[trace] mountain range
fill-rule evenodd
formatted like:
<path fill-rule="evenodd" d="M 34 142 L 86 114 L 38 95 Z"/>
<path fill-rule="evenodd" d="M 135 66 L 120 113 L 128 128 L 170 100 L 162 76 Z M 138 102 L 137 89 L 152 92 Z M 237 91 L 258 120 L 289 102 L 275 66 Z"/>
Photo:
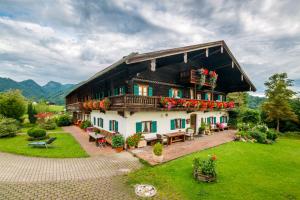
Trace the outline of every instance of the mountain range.
<path fill-rule="evenodd" d="M 65 103 L 65 99 L 64 98 L 67 93 L 75 87 L 75 84 L 62 84 L 57 82 L 51 81 L 49 82 L 45 85 L 41 86 L 31 79 L 19 82 L 13 80 L 9 78 L 1 78 L 0 76 L 0 92 L 6 91 L 12 89 L 19 89 L 26 98 L 31 99 L 35 101 L 38 101 L 43 99 L 50 102 L 61 105 Z"/>

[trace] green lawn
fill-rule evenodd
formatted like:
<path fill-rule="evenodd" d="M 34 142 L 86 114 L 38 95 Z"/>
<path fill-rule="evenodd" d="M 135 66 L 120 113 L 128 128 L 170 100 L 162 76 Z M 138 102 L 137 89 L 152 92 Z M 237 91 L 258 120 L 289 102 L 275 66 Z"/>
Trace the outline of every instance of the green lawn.
<path fill-rule="evenodd" d="M 59 132 L 55 133 L 50 133 L 49 136 L 52 137 L 57 137 L 57 140 L 53 142 L 52 147 L 47 149 L 43 148 L 33 148 L 28 146 L 29 140 L 27 135 L 17 135 L 16 137 L 6 138 L 0 138 L 0 152 L 6 152 L 24 155 L 29 156 L 43 157 L 56 158 L 69 158 L 88 157 L 88 155 L 81 147 L 73 137 L 69 133 Z"/>
<path fill-rule="evenodd" d="M 153 167 L 146 166 L 140 170 L 129 174 L 128 178 L 128 182 L 133 185 L 137 183 L 147 183 L 155 185 L 158 189 L 160 197 L 166 195 L 171 199 L 242 199 L 300 199 L 300 137 L 295 138 L 281 137 L 278 142 L 272 145 L 257 144 L 238 142 L 233 142 L 222 145 L 218 147 L 195 153 L 159 166 Z M 192 177 L 192 162 L 193 158 L 199 156 L 207 159 L 207 155 L 217 154 L 217 163 L 218 181 L 215 183 L 198 183 Z"/>

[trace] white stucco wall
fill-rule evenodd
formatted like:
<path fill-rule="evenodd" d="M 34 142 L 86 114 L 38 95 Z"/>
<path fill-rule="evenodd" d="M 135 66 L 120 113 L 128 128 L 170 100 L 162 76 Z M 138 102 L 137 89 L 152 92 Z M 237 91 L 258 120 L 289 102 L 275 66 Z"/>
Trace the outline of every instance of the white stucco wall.
<path fill-rule="evenodd" d="M 103 125 L 104 125 L 103 129 L 109 131 L 109 120 L 117 120 L 119 125 L 118 129 L 120 133 L 124 135 L 124 137 L 128 137 L 136 132 L 136 123 L 143 121 L 157 121 L 157 132 L 162 134 L 167 133 L 176 132 L 180 130 L 184 131 L 184 129 L 171 130 L 170 124 L 170 120 L 178 118 L 190 119 L 190 114 L 197 114 L 196 125 L 197 131 L 201 124 L 201 118 L 213 117 L 217 117 L 217 122 L 219 122 L 221 116 L 228 116 L 227 111 L 222 111 L 204 112 L 200 111 L 189 113 L 182 111 L 168 111 L 170 112 L 162 111 L 138 112 L 131 115 L 129 112 L 126 112 L 124 117 L 119 115 L 116 111 L 107 111 L 106 113 L 102 113 L 98 111 L 91 111 L 91 121 L 93 124 L 93 117 L 99 118 L 103 118 Z M 190 126 L 190 124 L 186 124 L 186 128 Z M 95 127 L 97 127 L 97 119 L 96 121 Z"/>

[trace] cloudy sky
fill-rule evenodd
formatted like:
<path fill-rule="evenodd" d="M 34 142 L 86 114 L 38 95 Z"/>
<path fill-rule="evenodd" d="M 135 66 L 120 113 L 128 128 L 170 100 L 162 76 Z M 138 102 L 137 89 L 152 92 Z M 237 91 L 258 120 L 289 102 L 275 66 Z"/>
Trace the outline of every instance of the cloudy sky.
<path fill-rule="evenodd" d="M 26 1 L 0 0 L 0 77 L 8 77 L 19 81 L 31 78 L 39 83 L 44 84 L 51 80 L 66 83 L 78 83 L 131 52 L 144 52 L 219 40 L 225 40 L 241 65 L 258 88 L 258 94 L 262 94 L 264 90 L 263 82 L 274 72 L 287 72 L 290 78 L 295 79 L 295 88 L 300 92 L 300 1 L 275 1 L 270 0 L 236 1 L 209 0 L 205 1 L 191 0 L 150 1 L 126 0 L 103 0 L 69 1 L 57 0 L 42 1 L 30 0 Z"/>

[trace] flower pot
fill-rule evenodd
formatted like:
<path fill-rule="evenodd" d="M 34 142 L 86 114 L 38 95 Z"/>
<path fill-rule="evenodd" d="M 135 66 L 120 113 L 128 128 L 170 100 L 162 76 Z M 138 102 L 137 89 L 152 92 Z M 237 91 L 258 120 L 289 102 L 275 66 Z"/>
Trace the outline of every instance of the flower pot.
<path fill-rule="evenodd" d="M 114 148 L 117 153 L 119 153 L 123 151 L 123 147 L 116 147 Z"/>
<path fill-rule="evenodd" d="M 139 148 L 147 146 L 147 144 L 146 140 L 140 140 L 138 143 L 137 147 Z"/>
<path fill-rule="evenodd" d="M 199 181 L 206 182 L 212 182 L 216 180 L 216 177 L 215 176 L 205 175 L 199 172 L 195 171 L 194 172 L 194 178 Z"/>
<path fill-rule="evenodd" d="M 158 156 L 153 153 L 153 160 L 158 163 L 162 163 L 163 161 L 163 155 Z"/>

